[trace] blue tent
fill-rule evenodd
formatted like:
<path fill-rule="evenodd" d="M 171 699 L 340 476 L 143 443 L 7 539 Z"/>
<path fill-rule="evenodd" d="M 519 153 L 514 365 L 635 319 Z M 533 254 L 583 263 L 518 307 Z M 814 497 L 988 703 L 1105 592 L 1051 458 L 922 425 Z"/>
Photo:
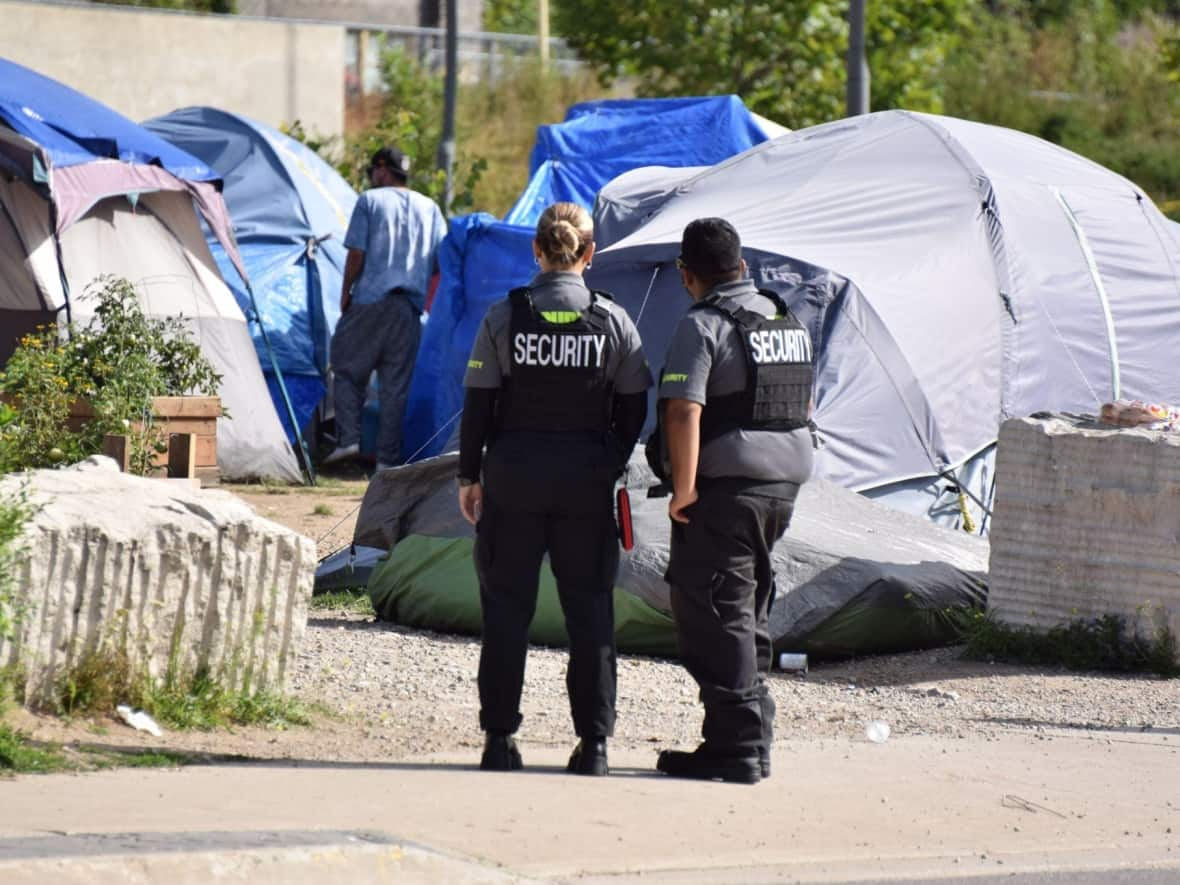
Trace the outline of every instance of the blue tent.
<path fill-rule="evenodd" d="M 540 127 L 530 161 L 531 181 L 502 223 L 486 213 L 452 219 L 439 259 L 441 278 L 423 338 L 407 405 L 404 432 L 406 450 L 416 458 L 438 454 L 447 442 L 463 403 L 462 376 L 477 329 L 488 306 L 512 288 L 526 283 L 536 271 L 530 245 L 535 225 L 545 207 L 556 201 L 570 201 L 591 209 L 598 189 L 620 174 L 644 166 L 689 167 L 713 165 L 767 140 L 765 123 L 750 113 L 738 97 L 732 95 L 700 98 L 611 100 L 582 103 L 571 107 L 564 123 Z"/>
<path fill-rule="evenodd" d="M 183 318 L 193 337 L 222 378 L 219 394 L 233 420 L 218 421 L 217 458 L 223 478 L 268 477 L 298 481 L 299 465 L 269 401 L 243 313 L 217 273 L 197 217 L 205 222 L 237 271 L 245 274 L 234 240 L 218 174 L 209 165 L 84 94 L 18 64 L 0 58 L 0 353 L 6 354 L 20 334 L 46 322 L 82 323 L 93 317 L 93 303 L 80 295 L 100 275 L 122 276 L 135 284 L 142 308 L 152 317 Z"/>
<path fill-rule="evenodd" d="M 212 181 L 220 177 L 211 168 L 104 105 L 63 84 L 8 60 L 0 59 L 0 117 L 7 126 L 36 144 L 54 169 L 90 164 L 100 159 L 113 159 L 128 163 L 162 167 L 178 179 L 189 181 Z M 39 178 L 47 179 L 48 169 L 41 169 Z"/>
<path fill-rule="evenodd" d="M 254 317 L 249 294 L 237 274 L 232 273 L 224 252 L 211 237 L 209 243 L 227 282 L 251 323 L 251 331 L 267 383 L 290 440 L 296 440 L 261 332 L 264 328 L 300 427 L 305 425 L 324 395 L 330 337 L 339 317 L 339 295 L 346 251 L 342 241 L 357 194 L 331 166 L 301 143 L 273 129 L 243 117 L 209 107 L 191 107 L 145 122 L 145 127 L 208 164 L 224 182 L 223 192 L 233 223 L 236 237 L 253 289 L 258 316 Z"/>

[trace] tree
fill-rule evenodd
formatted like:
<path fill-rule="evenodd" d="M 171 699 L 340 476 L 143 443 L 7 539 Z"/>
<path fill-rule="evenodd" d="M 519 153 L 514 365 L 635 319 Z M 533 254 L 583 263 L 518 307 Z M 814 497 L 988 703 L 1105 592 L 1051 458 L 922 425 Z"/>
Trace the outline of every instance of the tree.
<path fill-rule="evenodd" d="M 523 34 L 536 34 L 538 27 L 538 0 L 485 0 L 483 10 L 483 29 L 492 32 Z"/>
<path fill-rule="evenodd" d="M 555 0 L 555 27 L 607 81 L 618 76 L 634 77 L 640 94 L 655 96 L 736 93 L 754 110 L 795 128 L 844 116 L 845 63 L 848 41 L 846 0 L 790 0 L 719 3 L 715 0 Z M 878 0 L 868 5 L 867 33 L 874 109 L 898 107 L 941 111 L 939 72 L 946 55 L 955 46 L 977 0 Z"/>

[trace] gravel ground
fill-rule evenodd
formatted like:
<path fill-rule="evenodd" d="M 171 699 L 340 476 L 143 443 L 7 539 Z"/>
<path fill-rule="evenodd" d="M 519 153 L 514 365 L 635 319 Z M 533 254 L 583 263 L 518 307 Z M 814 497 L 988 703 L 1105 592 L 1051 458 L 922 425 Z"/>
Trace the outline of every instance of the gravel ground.
<path fill-rule="evenodd" d="M 16 725 L 37 739 L 121 746 L 150 746 L 207 754 L 289 759 L 374 761 L 404 759 L 418 754 L 469 749 L 475 759 L 481 744 L 476 683 L 479 640 L 416 630 L 345 612 L 315 611 L 290 676 L 290 692 L 322 710 L 313 726 L 284 729 L 244 728 L 214 732 L 170 732 L 155 740 L 113 721 L 90 722 L 16 713 Z M 1149 731 L 1180 741 L 1180 682 L 1147 676 L 1080 674 L 963 660 L 957 647 L 814 665 L 806 675 L 776 671 L 769 682 L 778 707 L 775 736 L 784 739 L 864 738 L 867 724 L 877 719 L 888 723 L 893 736 L 924 735 L 958 739 L 986 739 L 1013 730 L 1046 734 L 1072 728 L 1107 733 L 1113 741 L 1120 733 Z M 702 718 L 694 684 L 676 661 L 623 655 L 619 662 L 617 731 L 611 746 L 653 749 L 696 746 Z M 574 744 L 564 685 L 565 650 L 535 647 L 530 650 L 523 701 L 524 723 L 518 736 L 526 750 L 529 744 L 562 747 Z"/>
<path fill-rule="evenodd" d="M 1002 730 L 1088 729 L 1112 732 L 1152 730 L 1180 735 L 1180 693 L 1176 682 L 1145 676 L 1084 675 L 962 660 L 959 648 L 950 648 L 816 665 L 806 674 L 773 673 L 771 686 L 778 708 L 775 733 L 781 738 L 863 738 L 869 721 L 886 721 L 894 735 L 938 735 L 954 739 L 993 735 Z M 320 612 L 313 620 L 292 683 L 300 696 L 320 698 L 341 709 L 381 746 L 386 759 L 480 744 L 477 691 L 478 640 L 419 631 L 355 616 Z M 617 746 L 695 746 L 702 716 L 693 682 L 675 661 L 623 655 L 619 663 Z M 525 719 L 520 734 L 521 742 L 556 746 L 573 745 L 564 684 L 565 650 L 535 647 L 530 651 L 522 709 Z"/>
<path fill-rule="evenodd" d="M 39 739 L 124 746 L 152 746 L 208 754 L 312 760 L 396 760 L 424 753 L 470 748 L 474 759 L 481 744 L 476 683 L 479 640 L 406 628 L 345 611 L 313 611 L 302 648 L 290 671 L 289 688 L 297 697 L 319 705 L 315 726 L 284 729 L 244 728 L 207 733 L 170 732 L 156 740 L 114 721 L 68 721 L 16 711 L 16 725 Z M 806 674 L 774 673 L 770 682 L 777 705 L 776 736 L 789 739 L 864 738 L 868 722 L 886 721 L 893 735 L 944 735 L 948 740 L 986 738 L 1011 729 L 1049 734 L 1060 729 L 1087 729 L 1110 734 L 1150 730 L 1180 742 L 1180 682 L 1147 676 L 1079 674 L 963 660 L 955 648 L 817 664 Z M 676 661 L 624 655 L 619 661 L 618 722 L 613 746 L 654 749 L 672 746 L 691 748 L 698 742 L 701 714 L 694 684 Z M 230 488 L 268 517 L 312 536 L 326 554 L 350 536 L 365 482 L 350 478 L 319 489 Z M 574 743 L 564 684 L 565 650 L 536 648 L 530 651 L 523 702 L 522 744 L 564 747 Z"/>

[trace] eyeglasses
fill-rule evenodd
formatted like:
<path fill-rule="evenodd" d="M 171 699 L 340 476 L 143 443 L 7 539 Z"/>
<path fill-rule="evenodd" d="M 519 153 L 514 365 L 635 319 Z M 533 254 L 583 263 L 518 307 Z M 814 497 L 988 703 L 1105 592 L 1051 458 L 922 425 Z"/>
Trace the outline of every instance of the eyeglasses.
<path fill-rule="evenodd" d="M 683 270 L 689 268 L 681 256 L 677 256 L 675 260 L 675 264 L 678 269 Z"/>

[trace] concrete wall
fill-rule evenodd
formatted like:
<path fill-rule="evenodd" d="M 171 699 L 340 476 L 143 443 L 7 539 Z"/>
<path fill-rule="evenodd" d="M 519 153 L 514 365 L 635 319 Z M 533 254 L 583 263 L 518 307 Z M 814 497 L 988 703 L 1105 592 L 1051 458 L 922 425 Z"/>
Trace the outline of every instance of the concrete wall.
<path fill-rule="evenodd" d="M 228 16 L 198 15 L 80 5 L 40 4 L 0 0 L 0 56 L 31 68 L 87 94 L 136 121 L 191 105 L 210 105 L 247 116 L 275 127 L 299 118 L 309 131 L 330 135 L 342 132 L 344 115 L 344 29 L 338 25 L 271 22 Z"/>
<path fill-rule="evenodd" d="M 1120 614 L 1144 636 L 1164 624 L 1180 635 L 1180 434 L 1142 429 L 1101 428 L 1061 418 L 1007 420 L 1001 427 L 997 453 L 997 487 L 990 536 L 989 609 L 1000 621 L 1046 628 L 1079 618 L 1090 619 L 1109 614 Z"/>
<path fill-rule="evenodd" d="M 240 14 L 268 17 L 305 19 L 363 24 L 426 27 L 445 27 L 446 0 L 238 0 L 237 8 Z M 483 0 L 458 0 L 458 19 L 460 32 L 473 32 L 482 30 Z"/>

